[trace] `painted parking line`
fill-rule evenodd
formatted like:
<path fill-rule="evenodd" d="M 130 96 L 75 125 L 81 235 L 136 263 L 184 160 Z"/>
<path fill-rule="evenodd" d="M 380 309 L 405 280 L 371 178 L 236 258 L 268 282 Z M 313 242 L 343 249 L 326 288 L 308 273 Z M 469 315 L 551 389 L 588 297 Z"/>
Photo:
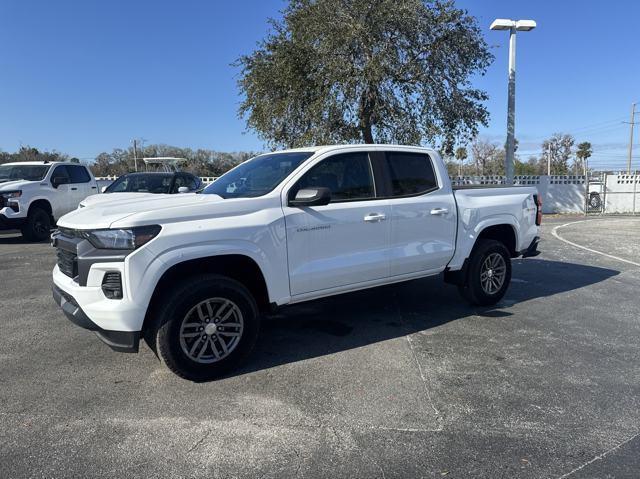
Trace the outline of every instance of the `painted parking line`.
<path fill-rule="evenodd" d="M 578 248 L 607 257 L 613 259 L 630 264 L 637 266 L 640 266 L 640 263 L 635 262 L 593 249 L 587 247 L 573 242 L 561 237 L 558 233 L 558 230 L 564 227 L 593 220 L 580 220 L 578 221 L 570 222 L 554 227 L 552 231 L 552 235 L 556 238 L 563 242 Z"/>

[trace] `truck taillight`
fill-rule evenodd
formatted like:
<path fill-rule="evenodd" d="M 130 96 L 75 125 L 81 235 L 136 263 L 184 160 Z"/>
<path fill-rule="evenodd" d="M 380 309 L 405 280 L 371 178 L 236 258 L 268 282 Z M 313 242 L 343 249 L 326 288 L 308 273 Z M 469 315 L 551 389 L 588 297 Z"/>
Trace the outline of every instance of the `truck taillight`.
<path fill-rule="evenodd" d="M 540 227 L 542 220 L 542 201 L 540 197 L 540 195 L 533 195 L 534 200 L 536 205 L 536 219 L 535 224 Z"/>

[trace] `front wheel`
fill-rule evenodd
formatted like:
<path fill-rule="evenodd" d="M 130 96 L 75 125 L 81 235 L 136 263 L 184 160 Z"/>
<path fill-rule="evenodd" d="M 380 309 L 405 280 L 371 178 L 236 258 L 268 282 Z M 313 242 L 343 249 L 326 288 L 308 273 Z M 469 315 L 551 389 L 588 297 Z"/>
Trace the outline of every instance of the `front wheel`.
<path fill-rule="evenodd" d="M 505 295 L 511 280 L 511 262 L 509 252 L 502 242 L 492 240 L 480 239 L 474 248 L 469 261 L 466 282 L 458 287 L 461 294 L 466 300 L 475 305 L 487 306 L 496 304 Z"/>
<path fill-rule="evenodd" d="M 23 237 L 29 241 L 43 241 L 49 237 L 51 228 L 51 216 L 44 210 L 34 206 L 28 213 L 27 221 L 21 230 Z"/>
<path fill-rule="evenodd" d="M 259 332 L 259 315 L 255 301 L 249 291 L 241 284 L 231 279 L 216 275 L 208 275 L 191 278 L 185 281 L 169 295 L 158 308 L 158 326 L 155 331 L 155 348 L 158 355 L 171 371 L 183 378 L 197 382 L 215 379 L 235 368 L 247 357 L 253 348 Z"/>

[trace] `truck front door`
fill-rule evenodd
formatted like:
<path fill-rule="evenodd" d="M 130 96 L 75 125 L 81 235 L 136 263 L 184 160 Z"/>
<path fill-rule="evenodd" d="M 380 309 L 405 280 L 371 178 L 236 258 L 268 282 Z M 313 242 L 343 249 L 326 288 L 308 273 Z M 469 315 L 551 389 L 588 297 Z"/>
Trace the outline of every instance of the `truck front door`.
<path fill-rule="evenodd" d="M 291 207 L 284 204 L 291 296 L 331 289 L 386 278 L 389 274 L 389 259 L 388 254 L 391 211 L 388 200 L 377 198 L 372 165 L 368 153 L 363 151 L 337 154 L 321 160 L 307 171 L 288 192 L 287 197 L 292 199 L 300 188 L 325 187 L 330 189 L 332 198 L 331 203 L 323 206 L 303 207 Z"/>
<path fill-rule="evenodd" d="M 71 201 L 71 194 L 70 185 L 71 180 L 66 165 L 57 165 L 53 171 L 50 178 L 52 189 L 52 193 L 50 199 L 53 215 L 56 221 L 62 216 L 72 210 Z"/>

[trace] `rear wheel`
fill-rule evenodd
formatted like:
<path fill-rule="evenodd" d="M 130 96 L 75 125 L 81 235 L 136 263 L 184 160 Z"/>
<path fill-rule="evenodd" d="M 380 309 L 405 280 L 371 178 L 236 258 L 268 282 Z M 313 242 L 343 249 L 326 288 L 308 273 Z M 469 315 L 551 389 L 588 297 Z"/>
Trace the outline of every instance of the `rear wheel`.
<path fill-rule="evenodd" d="M 462 296 L 472 304 L 486 306 L 495 304 L 505 295 L 511 280 L 511 263 L 509 251 L 500 241 L 480 239 L 474 248 L 469 261 L 466 282 L 458 287 Z"/>
<path fill-rule="evenodd" d="M 253 348 L 259 332 L 259 315 L 255 301 L 247 289 L 238 282 L 222 276 L 214 275 L 207 275 L 187 279 L 158 306 L 158 325 L 155 330 L 155 349 L 162 361 L 178 376 L 194 381 L 204 381 L 218 378 L 239 365 L 249 354 Z"/>
<path fill-rule="evenodd" d="M 51 218 L 47 211 L 40 208 L 34 207 L 29 211 L 26 223 L 22 228 L 21 232 L 24 238 L 30 241 L 43 241 L 49 237 L 51 228 Z"/>

